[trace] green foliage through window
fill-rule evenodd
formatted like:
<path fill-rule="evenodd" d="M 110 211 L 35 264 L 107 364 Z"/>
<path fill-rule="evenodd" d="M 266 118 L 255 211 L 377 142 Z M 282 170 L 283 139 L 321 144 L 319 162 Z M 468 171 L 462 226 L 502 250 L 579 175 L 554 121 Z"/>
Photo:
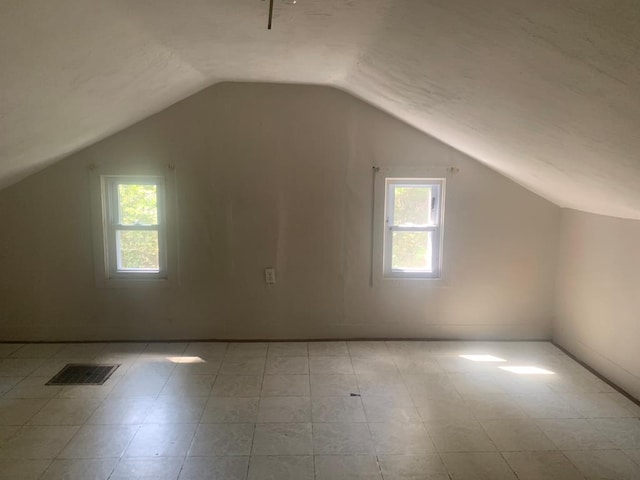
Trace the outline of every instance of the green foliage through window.
<path fill-rule="evenodd" d="M 118 221 L 119 225 L 134 227 L 153 227 L 158 225 L 158 187 L 154 184 L 135 184 L 121 183 L 117 185 L 118 205 Z M 135 230 L 127 230 L 118 230 L 116 234 L 116 243 L 118 263 L 117 270 L 134 270 L 159 271 L 159 250 L 158 231 L 154 229 Z"/>
<path fill-rule="evenodd" d="M 158 225 L 157 204 L 157 186 L 144 184 L 118 184 L 119 219 L 120 225 Z"/>
<path fill-rule="evenodd" d="M 394 225 L 427 225 L 431 223 L 431 202 L 432 192 L 430 187 L 406 186 L 399 186 L 394 188 Z"/>

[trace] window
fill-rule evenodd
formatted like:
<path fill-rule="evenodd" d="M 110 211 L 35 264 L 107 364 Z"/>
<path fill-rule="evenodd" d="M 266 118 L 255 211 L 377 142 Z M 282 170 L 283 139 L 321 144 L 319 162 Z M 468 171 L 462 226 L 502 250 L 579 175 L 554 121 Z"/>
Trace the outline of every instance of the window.
<path fill-rule="evenodd" d="M 166 278 L 166 241 L 164 187 L 164 178 L 158 177 L 102 176 L 103 230 L 106 274 L 107 278 Z"/>
<path fill-rule="evenodd" d="M 111 165 L 101 164 L 89 165 L 92 214 L 92 230 L 94 250 L 95 279 L 97 287 L 175 287 L 179 282 L 175 167 L 140 161 L 129 163 L 125 161 L 110 161 Z"/>
<path fill-rule="evenodd" d="M 388 277 L 421 278 L 439 278 L 441 273 L 441 250 L 444 179 L 416 178 L 385 178 L 384 230 L 383 247 L 383 276 Z"/>

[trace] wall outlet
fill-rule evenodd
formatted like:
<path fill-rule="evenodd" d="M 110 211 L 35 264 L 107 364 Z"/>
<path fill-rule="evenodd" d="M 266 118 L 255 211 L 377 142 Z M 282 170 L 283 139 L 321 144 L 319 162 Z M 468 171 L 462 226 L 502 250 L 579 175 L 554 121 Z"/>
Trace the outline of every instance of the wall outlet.
<path fill-rule="evenodd" d="M 266 268 L 265 271 L 265 280 L 268 285 L 271 285 L 276 283 L 276 273 L 275 268 Z"/>

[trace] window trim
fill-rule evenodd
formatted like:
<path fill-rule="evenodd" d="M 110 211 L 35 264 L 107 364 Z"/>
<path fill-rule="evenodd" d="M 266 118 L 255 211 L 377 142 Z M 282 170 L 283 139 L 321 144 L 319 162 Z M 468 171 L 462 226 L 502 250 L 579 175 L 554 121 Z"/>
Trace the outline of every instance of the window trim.
<path fill-rule="evenodd" d="M 102 175 L 101 180 L 103 204 L 103 231 L 105 255 L 105 263 L 106 275 L 108 279 L 167 279 L 166 225 L 164 177 L 155 175 L 143 176 L 119 175 Z M 158 231 L 158 257 L 159 267 L 158 271 L 118 270 L 117 231 Z M 120 225 L 117 217 L 120 210 L 118 185 L 156 185 L 157 225 Z"/>
<path fill-rule="evenodd" d="M 383 277 L 388 278 L 440 278 L 442 266 L 442 219 L 445 178 L 393 177 L 389 176 L 384 179 L 385 188 L 383 255 Z M 424 185 L 436 188 L 435 211 L 432 218 L 436 220 L 433 225 L 410 227 L 405 227 L 393 224 L 393 218 L 395 198 L 391 193 L 397 185 L 408 186 L 417 186 Z M 394 270 L 391 265 L 392 260 L 393 246 L 392 236 L 394 231 L 409 231 L 432 232 L 433 236 L 432 257 L 432 271 L 410 271 Z"/>
<path fill-rule="evenodd" d="M 165 168 L 150 166 L 146 168 L 133 169 L 126 166 L 106 168 L 101 166 L 91 165 L 90 170 L 90 189 L 92 209 L 92 232 L 93 240 L 95 280 L 97 287 L 172 287 L 179 284 L 177 237 L 177 217 L 175 182 L 175 171 L 173 167 Z M 115 231 L 122 230 L 157 230 L 159 246 L 159 272 L 117 271 L 117 261 Z M 120 229 L 110 216 L 117 215 L 118 209 L 117 187 L 119 183 L 142 184 L 157 184 L 158 226 L 126 226 Z M 114 237 L 111 242 L 108 235 Z"/>
<path fill-rule="evenodd" d="M 460 171 L 456 167 L 435 165 L 426 167 L 412 166 L 383 166 L 373 167 L 372 217 L 371 222 L 372 234 L 370 284 L 373 287 L 400 282 L 410 281 L 436 283 L 441 286 L 447 286 L 450 280 L 446 264 L 446 252 L 444 251 L 445 225 L 445 216 L 447 192 L 451 186 L 452 176 Z M 431 274 L 425 275 L 420 272 L 398 272 L 394 275 L 387 275 L 384 268 L 385 256 L 386 203 L 386 180 L 391 178 L 402 179 L 421 179 L 441 182 L 439 209 L 439 220 L 438 251 L 439 261 L 437 265 L 437 275 Z"/>

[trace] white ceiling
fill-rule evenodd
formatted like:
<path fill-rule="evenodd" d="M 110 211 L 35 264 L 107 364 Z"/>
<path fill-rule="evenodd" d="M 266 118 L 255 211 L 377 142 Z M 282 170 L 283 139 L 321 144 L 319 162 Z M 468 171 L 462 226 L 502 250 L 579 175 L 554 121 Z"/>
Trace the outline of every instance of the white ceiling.
<path fill-rule="evenodd" d="M 635 0 L 301 0 L 275 0 L 274 30 L 266 30 L 267 1 L 253 0 L 1 0 L 0 5 L 0 187 L 9 185 L 59 158 L 127 126 L 207 86 L 223 80 L 290 82 L 334 85 L 389 112 L 474 157 L 561 206 L 622 217 L 640 218 L 640 4 Z"/>

